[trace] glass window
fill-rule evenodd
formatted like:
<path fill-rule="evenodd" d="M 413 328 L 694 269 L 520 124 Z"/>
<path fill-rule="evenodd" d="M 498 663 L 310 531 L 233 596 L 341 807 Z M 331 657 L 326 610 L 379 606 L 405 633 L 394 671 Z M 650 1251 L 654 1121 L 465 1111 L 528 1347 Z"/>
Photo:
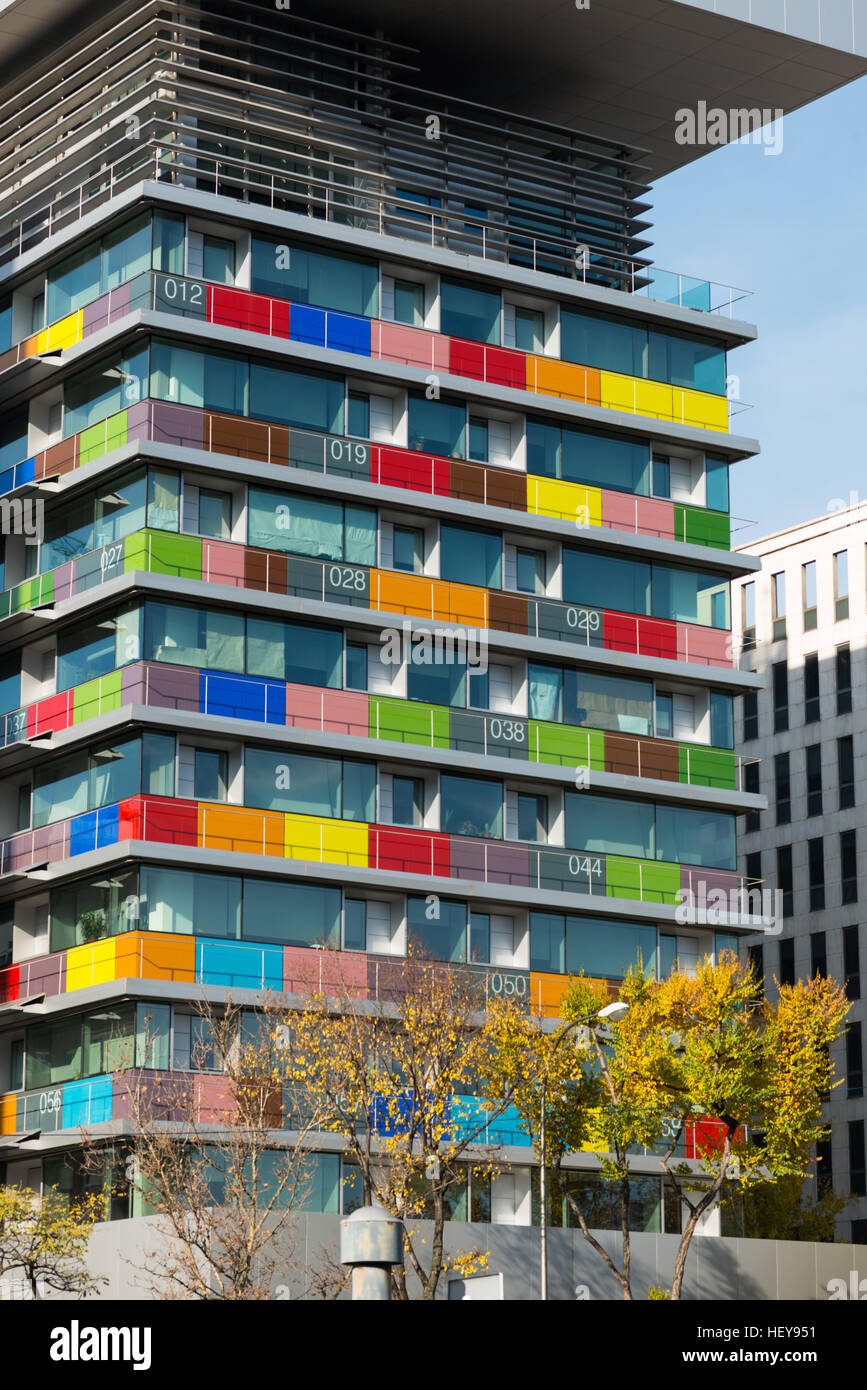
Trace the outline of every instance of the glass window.
<path fill-rule="evenodd" d="M 107 358 L 77 375 L 66 380 L 64 386 L 63 434 L 67 437 L 118 413 L 128 405 L 141 399 L 145 395 L 148 371 L 148 350 L 146 347 L 130 356 L 119 360 Z"/>
<path fill-rule="evenodd" d="M 405 280 L 394 279 L 394 321 L 416 327 L 422 327 L 424 323 L 424 285 Z"/>
<path fill-rule="evenodd" d="M 725 395 L 726 352 L 710 340 L 651 330 L 607 315 L 582 313 L 563 308 L 561 312 L 561 339 L 563 360 L 634 376 L 653 379 L 688 388 Z"/>
<path fill-rule="evenodd" d="M 444 524 L 440 525 L 440 573 L 442 578 L 449 581 L 489 588 L 499 588 L 501 584 L 501 564 L 502 542 L 500 534 L 467 527 Z"/>
<path fill-rule="evenodd" d="M 547 842 L 548 826 L 548 798 L 542 795 L 522 794 L 517 796 L 518 824 L 518 840 L 538 843 Z"/>
<path fill-rule="evenodd" d="M 849 588 L 848 565 L 848 551 L 837 552 L 833 557 L 834 579 L 835 621 L 839 621 L 849 617 Z"/>
<path fill-rule="evenodd" d="M 514 314 L 515 318 L 515 345 L 518 350 L 534 353 L 542 353 L 544 349 L 544 316 L 541 310 L 537 310 L 515 306 Z"/>
<path fill-rule="evenodd" d="M 556 914 L 531 912 L 530 917 L 530 969 L 547 973 L 565 973 L 565 916 Z"/>
<path fill-rule="evenodd" d="M 347 424 L 346 431 L 348 435 L 364 439 L 370 439 L 370 396 L 351 391 L 348 395 L 347 414 Z"/>
<path fill-rule="evenodd" d="M 425 396 L 410 392 L 408 399 L 409 440 L 411 449 L 425 452 L 447 458 L 465 458 L 466 408 L 443 400 L 428 400 Z"/>
<path fill-rule="evenodd" d="M 807 813 L 808 817 L 822 814 L 823 804 L 821 752 L 821 744 L 816 744 L 807 747 L 805 751 L 806 765 L 807 797 Z M 790 798 L 790 788 L 787 784 L 787 793 Z M 778 785 L 778 813 L 779 811 L 779 783 Z M 786 760 L 788 765 L 788 755 L 782 755 Z"/>
<path fill-rule="evenodd" d="M 308 685 L 338 688 L 341 684 L 341 674 L 343 639 L 340 631 L 266 619 L 247 618 L 247 674 Z"/>
<path fill-rule="evenodd" d="M 149 269 L 151 233 L 149 213 L 145 213 L 104 237 L 101 246 L 100 292 L 106 293 Z"/>
<path fill-rule="evenodd" d="M 563 702 L 563 714 L 564 722 L 578 726 L 644 735 L 651 735 L 653 726 L 653 687 L 651 682 L 615 677 L 584 670 L 566 669 L 563 674 L 564 695 Z"/>
<path fill-rule="evenodd" d="M 694 623 L 721 628 L 728 628 L 730 624 L 730 610 L 729 605 L 730 589 L 729 582 L 718 575 L 697 571 L 654 565 L 652 571 L 653 616 L 657 617 Z"/>
<path fill-rule="evenodd" d="M 470 916 L 470 960 L 477 962 L 490 962 L 490 918 L 488 914 L 472 912 Z"/>
<path fill-rule="evenodd" d="M 486 838 L 502 838 L 503 788 L 499 781 L 441 774 L 440 781 L 441 816 L 441 829 L 448 833 Z"/>
<path fill-rule="evenodd" d="M 854 763 L 854 751 L 853 736 L 838 737 L 837 744 L 838 778 L 839 792 L 839 809 L 847 809 L 855 804 Z"/>
<path fill-rule="evenodd" d="M 774 756 L 776 806 L 776 821 L 778 825 L 791 823 L 791 788 L 789 754 L 779 754 Z"/>
<path fill-rule="evenodd" d="M 671 497 L 670 484 L 670 462 L 668 457 L 653 453 L 652 462 L 652 492 L 655 497 L 667 499 Z"/>
<path fill-rule="evenodd" d="M 710 691 L 711 745 L 720 748 L 733 748 L 734 744 L 733 735 L 733 706 L 732 697 L 721 692 Z"/>
<path fill-rule="evenodd" d="M 103 878 L 92 881 L 81 881 L 53 889 L 50 896 L 50 948 L 52 952 L 63 950 L 135 929 L 139 924 L 138 876 L 137 870 L 115 871 Z"/>
<path fill-rule="evenodd" d="M 378 312 L 378 266 L 376 262 L 313 250 L 302 246 L 254 236 L 252 240 L 252 275 L 251 288 L 256 292 L 315 306 L 374 318 Z"/>
<path fill-rule="evenodd" d="M 424 538 L 422 529 L 404 527 L 395 525 L 393 529 L 393 567 L 397 570 L 412 573 L 419 573 L 423 572 Z"/>
<path fill-rule="evenodd" d="M 820 718 L 820 679 L 818 654 L 805 655 L 804 663 L 805 723 L 817 722 Z"/>
<path fill-rule="evenodd" d="M 709 868 L 736 869 L 735 819 L 733 815 L 706 810 L 665 805 L 661 803 L 656 808 L 656 859 L 667 862 L 691 864 Z"/>
<path fill-rule="evenodd" d="M 323 945 L 335 949 L 339 947 L 341 893 L 339 889 L 317 885 L 252 878 L 245 878 L 243 882 L 243 938 L 249 940 L 299 946 Z"/>
<path fill-rule="evenodd" d="M 101 621 L 94 619 L 65 630 L 58 635 L 57 654 L 57 692 L 62 691 L 114 670 L 116 665 L 116 618 L 106 618 Z"/>
<path fill-rule="evenodd" d="M 365 951 L 367 946 L 366 901 L 345 898 L 343 908 L 343 946 L 345 950 Z"/>
<path fill-rule="evenodd" d="M 244 614 L 225 611 L 199 609 L 148 601 L 145 606 L 145 659 L 239 674 L 244 672 Z"/>
<path fill-rule="evenodd" d="M 778 640 L 786 636 L 786 598 L 785 573 L 781 572 L 771 576 L 772 617 L 773 621 L 773 640 Z"/>
<path fill-rule="evenodd" d="M 23 406 L 4 413 L 0 426 L 0 471 L 10 468 L 28 456 L 28 406 Z"/>
<path fill-rule="evenodd" d="M 529 694 L 529 718 L 557 723 L 563 719 L 563 673 L 561 669 L 530 662 L 528 666 Z"/>
<path fill-rule="evenodd" d="M 233 285 L 235 278 L 236 245 L 234 241 L 206 234 L 203 238 L 203 278 L 209 282 L 225 285 Z"/>
<path fill-rule="evenodd" d="M 152 236 L 152 269 L 174 275 L 183 275 L 185 267 L 184 261 L 185 241 L 185 217 L 161 211 L 153 213 Z"/>
<path fill-rule="evenodd" d="M 562 449 L 562 476 L 565 480 L 643 495 L 649 492 L 650 454 L 648 441 L 635 440 L 602 433 L 568 428 L 563 430 Z"/>
<path fill-rule="evenodd" d="M 583 552 L 564 545 L 563 550 L 563 598 L 568 602 L 632 613 L 649 614 L 651 610 L 651 565 L 592 552 Z"/>
<path fill-rule="evenodd" d="M 55 1086 L 67 1081 L 78 1080 L 82 1075 L 82 1019 L 80 1015 L 72 1018 L 32 1026 L 27 1030 L 26 1043 L 25 1084 L 31 1089 Z"/>
<path fill-rule="evenodd" d="M 789 727 L 788 710 L 788 678 L 787 665 L 785 661 L 772 664 L 773 703 L 774 707 L 774 732 L 786 731 Z"/>
<path fill-rule="evenodd" d="M 12 298 L 11 293 L 0 297 L 0 352 L 6 352 L 12 345 Z"/>
<path fill-rule="evenodd" d="M 141 866 L 141 925 L 152 931 L 180 934 L 196 934 L 232 940 L 240 939 L 241 932 L 241 878 L 232 876 L 150 866 Z"/>
<path fill-rule="evenodd" d="M 274 750 L 247 748 L 245 758 L 245 805 L 328 818 L 343 818 L 367 822 L 375 820 L 376 764 Z"/>
<path fill-rule="evenodd" d="M 657 935 L 656 927 L 583 917 L 566 916 L 566 948 L 565 971 L 571 975 L 584 971 L 589 977 L 621 979 L 631 967 L 640 963 L 645 971 L 655 972 Z"/>
<path fill-rule="evenodd" d="M 14 652 L 0 656 L 0 715 L 18 709 L 21 703 L 20 690 L 20 653 Z"/>
<path fill-rule="evenodd" d="M 825 905 L 825 884 L 824 847 L 822 837 L 810 838 L 807 843 L 808 853 L 809 899 L 810 910 L 822 910 Z"/>
<path fill-rule="evenodd" d="M 804 626 L 805 631 L 815 629 L 817 625 L 816 561 L 812 561 L 802 565 L 802 591 Z"/>
<path fill-rule="evenodd" d="M 708 454 L 705 461 L 706 481 L 706 500 L 708 508 L 725 512 L 729 512 L 729 467 L 728 462 L 724 457 Z"/>
<path fill-rule="evenodd" d="M 180 473 L 148 468 L 148 525 L 155 528 L 175 532 L 179 531 L 180 497 Z"/>
<path fill-rule="evenodd" d="M 418 826 L 423 825 L 424 785 L 422 779 L 395 775 L 392 780 L 392 820 L 395 825 Z"/>
<path fill-rule="evenodd" d="M 141 736 L 142 756 L 141 790 L 155 795 L 172 796 L 175 791 L 175 764 L 176 740 L 174 736 L 147 732 Z M 109 797 L 108 800 L 120 799 L 120 797 Z"/>
<path fill-rule="evenodd" d="M 494 344 L 500 342 L 500 325 L 501 297 L 499 293 L 486 291 L 442 279 L 440 288 L 441 304 L 441 333 L 482 343 Z"/>
<path fill-rule="evenodd" d="M 519 591 L 542 596 L 546 590 L 546 558 L 544 552 L 518 549 L 516 555 L 516 587 Z"/>
<path fill-rule="evenodd" d="M 151 345 L 150 395 L 157 399 L 243 416 L 248 414 L 249 362 L 245 359 L 237 359 L 228 355 L 187 348 L 155 339 Z"/>
<path fill-rule="evenodd" d="M 434 705 L 466 707 L 467 699 L 466 663 L 462 662 L 432 664 L 415 660 L 424 654 L 424 647 L 413 645 L 407 670 L 407 693 L 408 699 Z"/>
<path fill-rule="evenodd" d="M 214 801 L 225 801 L 227 788 L 228 757 L 224 750 L 196 749 L 194 755 L 194 796 L 197 800 Z"/>
<path fill-rule="evenodd" d="M 851 829 L 841 832 L 840 837 L 840 852 L 842 891 L 842 905 L 858 901 L 856 829 Z"/>
<path fill-rule="evenodd" d="M 469 708 L 486 710 L 490 708 L 489 689 L 489 674 L 487 670 L 481 671 L 475 671 L 470 667 L 468 671 L 467 704 Z"/>
<path fill-rule="evenodd" d="M 98 241 L 87 245 L 48 271 L 46 287 L 46 307 L 48 324 L 56 322 L 98 297 L 100 290 L 100 245 Z"/>
<path fill-rule="evenodd" d="M 351 506 L 321 500 L 302 493 L 283 493 L 250 488 L 248 494 L 248 542 L 253 545 L 311 557 L 371 565 L 376 564 L 377 514 L 374 508 Z"/>
<path fill-rule="evenodd" d="M 344 403 L 345 387 L 342 379 L 296 369 L 291 370 L 254 361 L 250 366 L 250 415 L 254 418 L 331 434 L 343 434 Z"/>
<path fill-rule="evenodd" d="M 488 423 L 484 418 L 471 416 L 469 420 L 469 440 L 468 457 L 472 460 L 486 462 L 489 456 L 489 446 Z"/>
<path fill-rule="evenodd" d="M 527 473 L 532 475 L 556 478 L 561 477 L 562 431 L 559 427 L 528 418 L 526 424 Z"/>
<path fill-rule="evenodd" d="M 674 735 L 673 730 L 673 695 L 658 691 L 656 698 L 656 735 L 661 738 L 671 739 Z"/>
<path fill-rule="evenodd" d="M 620 854 L 645 858 L 654 858 L 654 808 L 652 803 L 640 802 L 582 792 L 565 794 L 566 846 L 583 852 Z"/>
<path fill-rule="evenodd" d="M 346 643 L 346 664 L 345 687 L 350 690 L 367 691 L 368 685 L 368 650 L 366 644 Z"/>
<path fill-rule="evenodd" d="M 837 714 L 852 712 L 851 658 L 849 643 L 837 647 L 835 655 L 835 670 Z"/>
<path fill-rule="evenodd" d="M 229 539 L 231 532 L 232 497 L 229 493 L 200 488 L 198 510 L 198 535 L 219 539 Z"/>
<path fill-rule="evenodd" d="M 407 899 L 408 934 L 410 945 L 432 960 L 463 961 L 467 956 L 467 936 L 468 914 L 466 903 L 439 898 L 432 902 L 425 897 L 417 897 L 409 895 Z"/>

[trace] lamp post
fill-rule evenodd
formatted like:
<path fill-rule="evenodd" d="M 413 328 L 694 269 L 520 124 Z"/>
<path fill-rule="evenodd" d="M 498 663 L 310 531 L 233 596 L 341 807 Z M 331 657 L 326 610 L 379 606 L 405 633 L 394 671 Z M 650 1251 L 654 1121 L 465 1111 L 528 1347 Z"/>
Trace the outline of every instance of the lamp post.
<path fill-rule="evenodd" d="M 546 1132 L 547 1078 L 543 1073 L 541 1085 L 540 1138 L 540 1301 L 548 1301 L 547 1239 L 547 1136 Z M 551 1051 L 552 1056 L 568 1034 L 579 1026 L 593 1027 L 596 1020 L 608 1022 L 621 1020 L 629 1010 L 629 1005 L 623 1001 L 617 1001 L 605 1006 L 596 1013 L 570 1021 L 558 1034 Z"/>

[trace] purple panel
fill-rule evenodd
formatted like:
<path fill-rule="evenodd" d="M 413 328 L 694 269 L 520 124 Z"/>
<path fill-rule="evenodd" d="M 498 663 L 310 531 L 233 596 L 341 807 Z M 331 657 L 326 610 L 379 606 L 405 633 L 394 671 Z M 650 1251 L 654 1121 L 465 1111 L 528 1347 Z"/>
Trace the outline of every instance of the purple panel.
<path fill-rule="evenodd" d="M 146 399 L 134 403 L 127 408 L 127 438 L 150 438 L 153 412 L 153 403 Z"/>
<path fill-rule="evenodd" d="M 31 961 L 29 975 L 29 993 L 43 992 L 48 996 L 53 997 L 63 993 L 65 988 L 65 953 L 60 953 Z"/>
<path fill-rule="evenodd" d="M 170 666 L 165 663 L 142 663 L 144 679 L 144 693 L 138 697 L 145 704 L 156 707 L 200 711 L 200 672 L 191 668 Z"/>
<path fill-rule="evenodd" d="M 111 299 L 111 293 L 101 296 L 83 309 L 83 338 L 106 326 L 109 321 L 109 307 Z"/>
<path fill-rule="evenodd" d="M 486 842 L 453 835 L 449 844 L 450 876 L 484 882 L 484 858 Z"/>
<path fill-rule="evenodd" d="M 109 318 L 111 322 L 128 313 L 130 309 L 132 282 L 131 280 L 110 291 L 110 303 Z"/>
<path fill-rule="evenodd" d="M 681 866 L 681 888 L 692 892 L 694 902 L 700 905 L 711 893 L 721 890 L 728 894 L 739 887 L 739 878 L 736 871 L 730 871 L 697 867 Z"/>
<path fill-rule="evenodd" d="M 503 844 L 495 842 L 487 842 L 487 864 L 486 881 L 526 887 L 530 885 L 529 864 L 529 849 L 522 845 Z"/>
<path fill-rule="evenodd" d="M 74 569 L 74 562 L 70 561 L 54 570 L 54 598 L 56 602 L 70 597 L 73 591 Z"/>
<path fill-rule="evenodd" d="M 175 405 L 163 402 L 153 402 L 152 439 L 156 442 L 163 442 L 188 447 L 204 448 L 204 433 L 205 419 L 204 412 L 194 408 Z"/>

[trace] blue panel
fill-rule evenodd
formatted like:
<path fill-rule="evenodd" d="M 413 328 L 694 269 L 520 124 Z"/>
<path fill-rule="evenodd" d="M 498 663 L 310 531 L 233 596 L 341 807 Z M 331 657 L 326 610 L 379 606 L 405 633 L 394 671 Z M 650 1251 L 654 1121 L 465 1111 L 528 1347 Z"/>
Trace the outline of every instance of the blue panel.
<path fill-rule="evenodd" d="M 35 478 L 35 458 L 29 458 L 18 464 L 15 469 L 15 486 L 19 486 L 24 484 L 33 482 Z"/>
<path fill-rule="evenodd" d="M 97 812 L 93 811 L 72 818 L 70 822 L 70 854 L 75 855 L 91 851 L 96 848 Z"/>
<path fill-rule="evenodd" d="M 97 812 L 96 847 L 114 844 L 118 842 L 119 834 L 119 805 L 102 808 Z"/>
<path fill-rule="evenodd" d="M 391 1137 L 399 1133 L 405 1133 L 410 1126 L 413 1108 L 413 1093 L 411 1089 L 395 1095 L 375 1096 L 368 1113 L 370 1127 L 373 1132 L 383 1137 Z"/>
<path fill-rule="evenodd" d="M 281 947 L 264 947 L 215 939 L 199 939 L 196 943 L 196 981 L 200 983 L 238 988 L 283 990 L 283 952 Z"/>
<path fill-rule="evenodd" d="M 14 485 L 14 467 L 0 472 L 0 493 L 4 493 L 10 491 Z"/>
<path fill-rule="evenodd" d="M 65 1129 L 107 1122 L 112 1119 L 113 1084 L 111 1076 L 103 1076 L 84 1081 L 64 1084 L 63 1091 L 62 1128 Z"/>
<path fill-rule="evenodd" d="M 290 307 L 290 339 L 324 347 L 326 335 L 326 314 L 324 310 L 312 308 L 305 305 L 300 305 L 293 302 Z"/>
<path fill-rule="evenodd" d="M 508 1106 L 503 1113 L 487 1122 L 487 1106 L 481 1098 L 460 1095 L 452 1100 L 452 1121 L 455 1140 L 463 1140 L 472 1136 L 476 1143 L 528 1147 L 532 1147 L 532 1140 L 524 1128 L 516 1107 Z"/>
<path fill-rule="evenodd" d="M 262 722 L 285 724 L 286 688 L 284 682 L 267 682 L 250 677 L 216 675 L 203 672 L 200 676 L 200 712 L 228 718 L 236 718 Z"/>
<path fill-rule="evenodd" d="M 367 356 L 371 354 L 371 325 L 368 319 L 331 312 L 327 316 L 327 346 L 332 349 L 345 351 Z"/>

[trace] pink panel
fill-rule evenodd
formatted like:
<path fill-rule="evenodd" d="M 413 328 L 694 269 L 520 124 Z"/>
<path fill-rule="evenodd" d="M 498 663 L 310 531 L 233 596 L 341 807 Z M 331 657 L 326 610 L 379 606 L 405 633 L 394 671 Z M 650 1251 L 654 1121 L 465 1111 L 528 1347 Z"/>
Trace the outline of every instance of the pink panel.
<path fill-rule="evenodd" d="M 353 998 L 367 998 L 367 957 L 365 953 L 323 951 L 302 947 L 286 946 L 284 950 L 283 979 L 285 992 L 304 995 L 324 992 L 339 998 L 347 995 Z"/>
<path fill-rule="evenodd" d="M 449 362 L 449 340 L 439 335 L 401 325 L 381 322 L 373 325 L 371 352 L 373 356 L 425 368 L 430 371 L 448 372 Z"/>
<path fill-rule="evenodd" d="M 203 544 L 202 567 L 202 579 L 207 582 L 216 582 L 238 587 L 244 587 L 244 563 L 245 549 L 243 545 L 220 541 L 206 540 Z"/>
<path fill-rule="evenodd" d="M 369 696 L 361 692 L 326 690 L 324 694 L 325 724 L 325 731 L 334 733 L 365 737 L 369 737 Z M 287 693 L 287 706 L 289 701 Z"/>
<path fill-rule="evenodd" d="M 71 690 L 42 700 L 28 710 L 28 737 L 51 730 L 59 731 L 64 730 L 71 725 L 73 718 L 73 694 Z"/>
<path fill-rule="evenodd" d="M 677 626 L 677 659 L 724 667 L 732 667 L 731 633 L 727 630 L 680 623 Z"/>
<path fill-rule="evenodd" d="M 603 490 L 601 498 L 602 510 L 602 522 L 604 526 L 635 533 L 636 528 L 636 507 L 637 499 L 631 494 Z"/>
<path fill-rule="evenodd" d="M 325 692 L 322 688 L 289 682 L 286 688 L 286 724 L 293 727 L 324 729 L 324 704 Z"/>
<path fill-rule="evenodd" d="M 70 597 L 73 591 L 74 569 L 74 562 L 68 562 L 54 570 L 54 600 L 58 602 Z"/>
<path fill-rule="evenodd" d="M 232 1118 L 236 1111 L 236 1104 L 232 1095 L 229 1081 L 224 1076 L 199 1073 L 195 1078 L 196 1095 L 195 1100 L 195 1109 L 200 1123 L 224 1123 Z"/>
<path fill-rule="evenodd" d="M 637 503 L 639 523 L 639 531 L 643 534 L 654 535 L 673 539 L 675 534 L 674 521 L 675 508 L 670 501 L 646 498 L 636 498 Z"/>

